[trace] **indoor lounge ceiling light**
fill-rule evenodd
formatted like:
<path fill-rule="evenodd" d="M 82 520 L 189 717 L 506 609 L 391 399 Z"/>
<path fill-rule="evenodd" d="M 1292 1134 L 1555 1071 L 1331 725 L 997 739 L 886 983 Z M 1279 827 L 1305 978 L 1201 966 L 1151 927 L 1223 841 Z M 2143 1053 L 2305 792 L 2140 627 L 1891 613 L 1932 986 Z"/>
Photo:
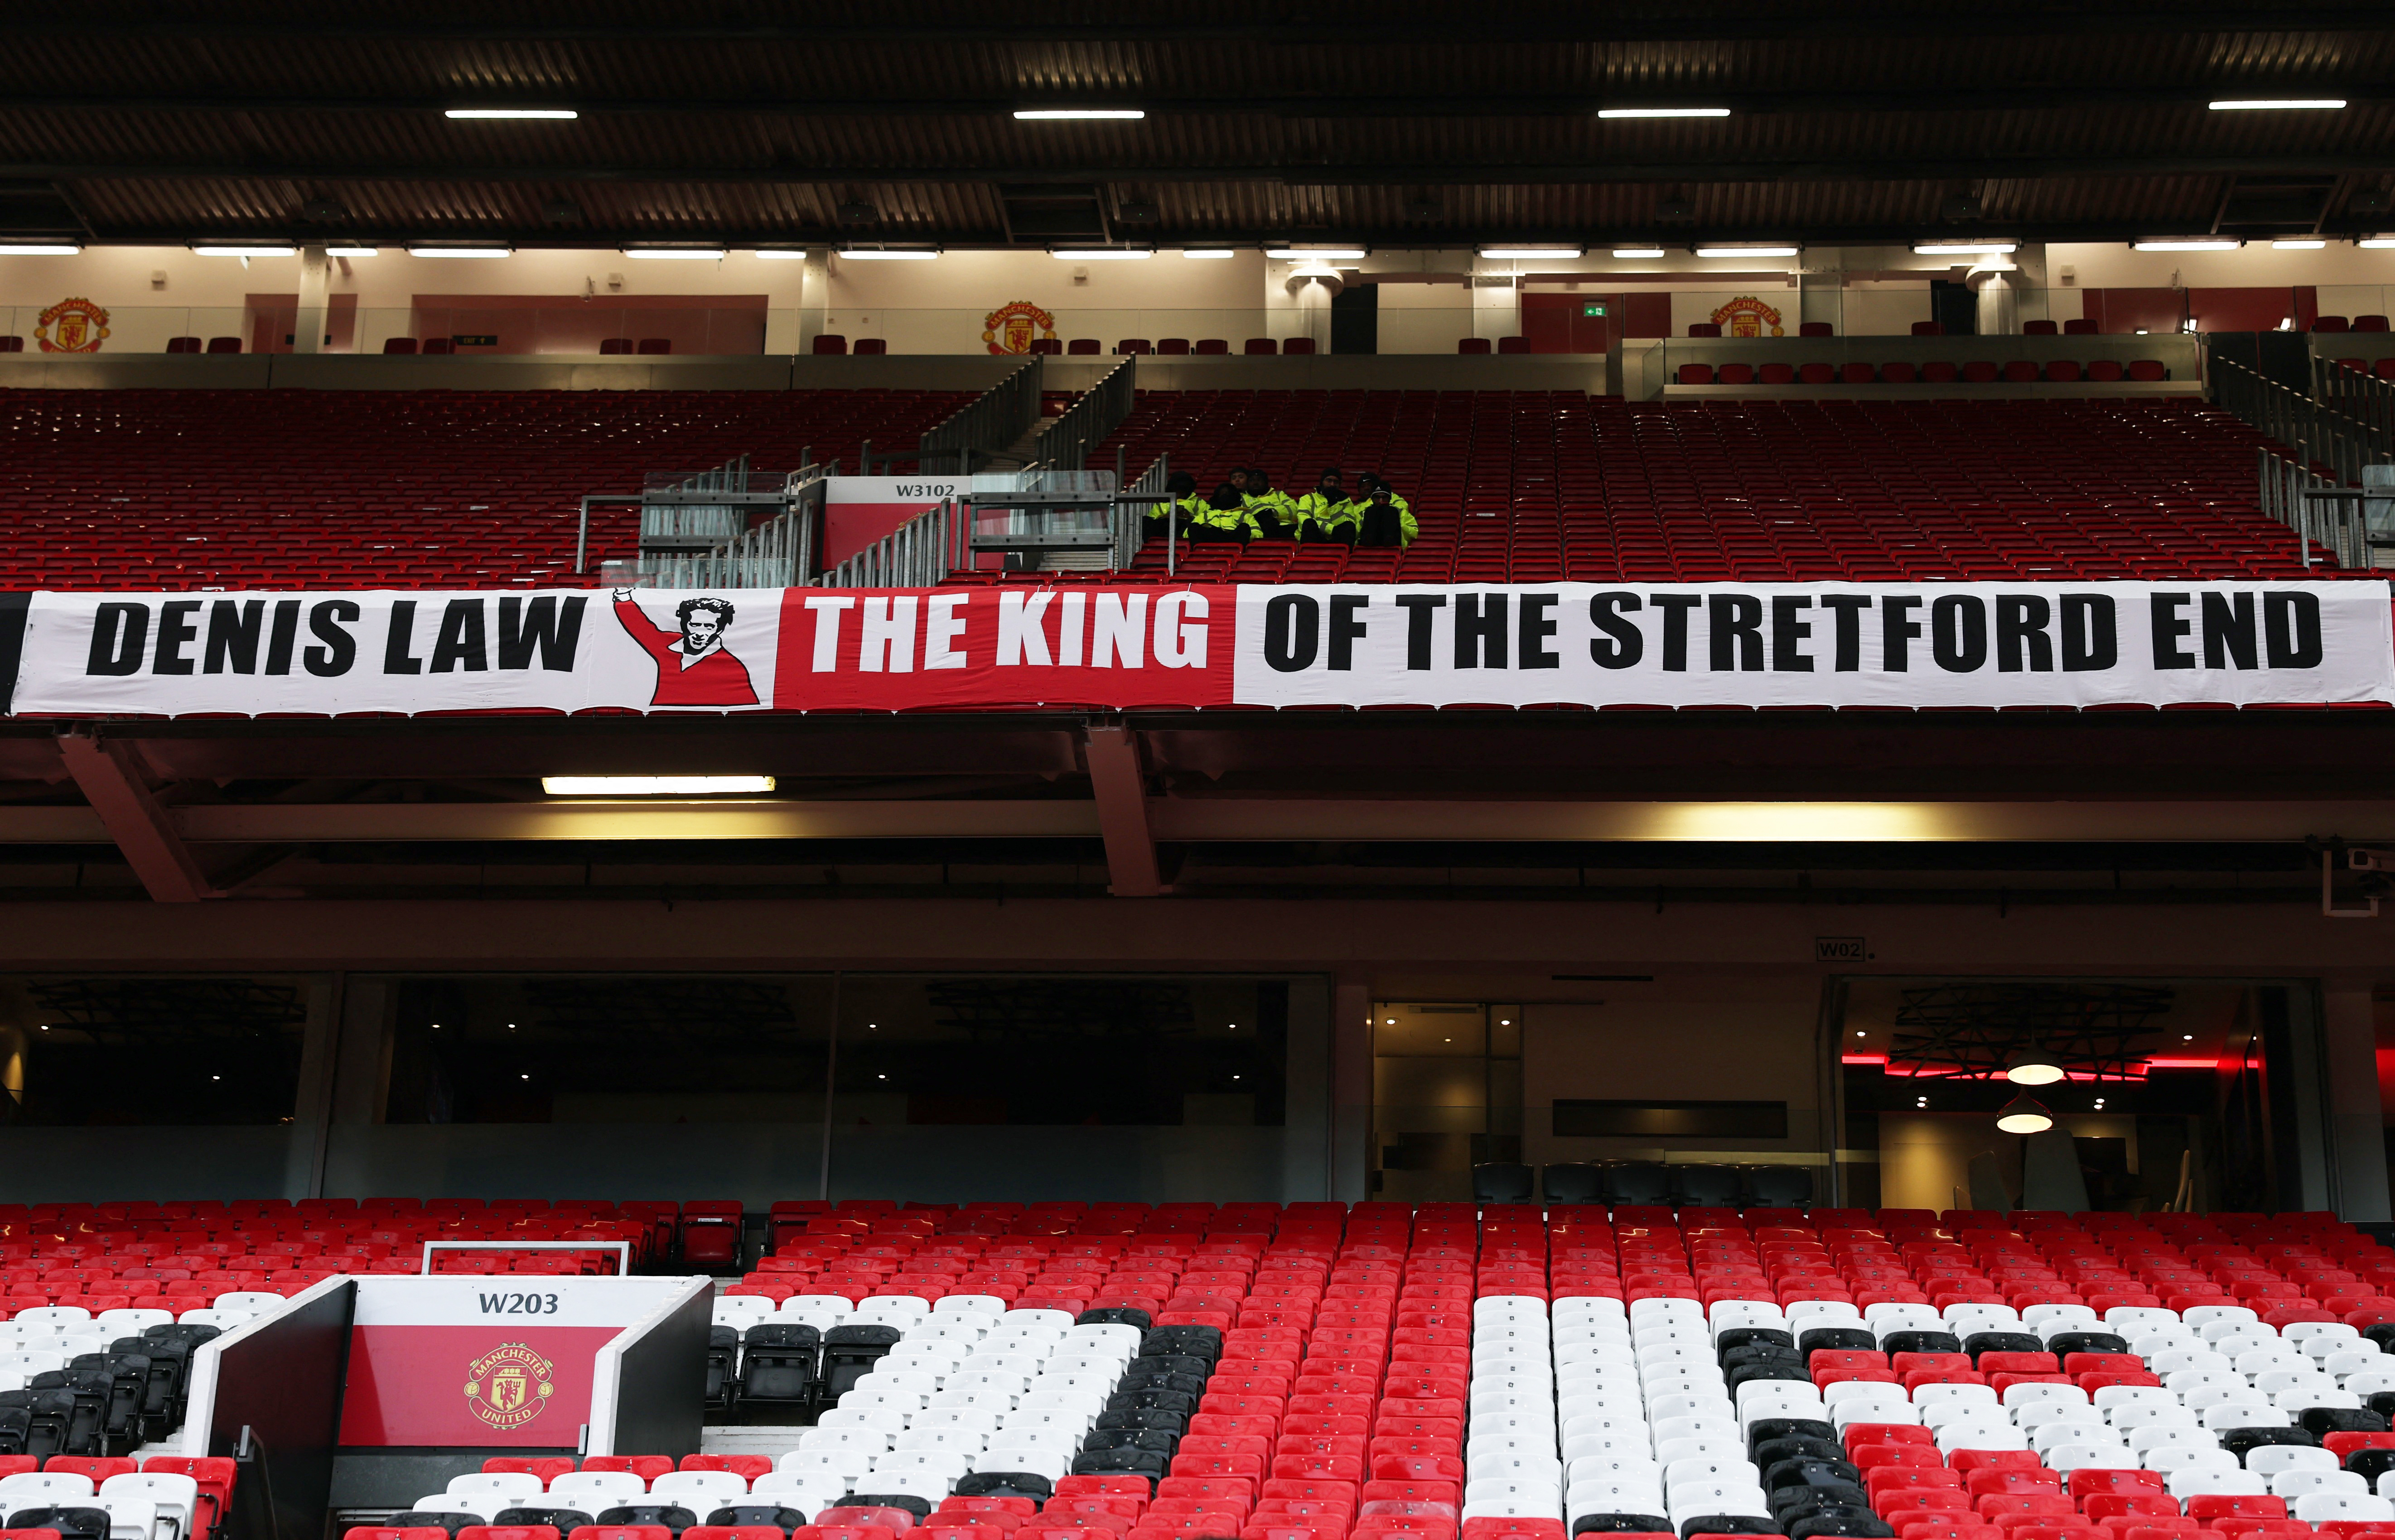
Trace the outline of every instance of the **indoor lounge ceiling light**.
<path fill-rule="evenodd" d="M 511 255 L 511 248 L 508 245 L 483 244 L 430 244 L 411 245 L 407 248 L 411 256 L 432 258 L 503 258 Z"/>
<path fill-rule="evenodd" d="M 1145 110 L 1132 108 L 1046 108 L 1015 110 L 1012 114 L 1016 121 L 1135 121 L 1145 119 Z"/>
<path fill-rule="evenodd" d="M 2333 111 L 2345 109 L 2348 104 L 2346 99 L 2245 99 L 2214 100 L 2208 103 L 2210 111 Z"/>
<path fill-rule="evenodd" d="M 1987 240 L 1925 243 L 1915 244 L 1912 249 L 1917 255 L 1952 255 L 2009 254 L 2018 250 L 2018 243 L 2010 240 Z"/>
<path fill-rule="evenodd" d="M 270 257 L 297 256 L 298 246 L 285 243 L 227 243 L 223 244 L 195 244 L 190 248 L 197 255 L 239 257 Z"/>
<path fill-rule="evenodd" d="M 763 794 L 775 790 L 774 777 L 754 775 L 662 775 L 655 776 L 543 776 L 542 788 L 547 795 L 564 796 L 627 796 Z"/>
<path fill-rule="evenodd" d="M 1628 106 L 1599 109 L 1597 118 L 1608 120 L 1635 119 L 1710 118 L 1725 118 L 1731 115 L 1731 108 L 1716 106 L 1670 107 L 1661 106 Z"/>
<path fill-rule="evenodd" d="M 1476 255 L 1485 259 L 1500 260 L 1579 259 L 1586 254 L 1584 248 L 1577 245 L 1525 246 L 1499 245 L 1479 247 Z"/>
<path fill-rule="evenodd" d="M 2395 248 L 2395 234 L 2381 233 L 2363 237 L 2357 242 L 2358 246 L 2368 249 L 2381 249 Z"/>
<path fill-rule="evenodd" d="M 443 112 L 446 118 L 453 120 L 549 121 L 573 121 L 578 119 L 578 111 L 567 108 L 496 107 L 450 108 Z"/>
<path fill-rule="evenodd" d="M 2013 1083 L 2025 1086 L 2040 1086 L 2057 1083 L 2065 1078 L 2066 1071 L 2051 1053 L 2042 1048 L 2029 1047 L 2018 1051 L 2009 1058 L 2005 1076 Z"/>
<path fill-rule="evenodd" d="M 937 247 L 879 248 L 842 248 L 840 253 L 844 259 L 876 261 L 919 261 L 934 259 L 942 254 Z M 799 252 L 772 254 L 777 256 L 803 256 Z"/>
<path fill-rule="evenodd" d="M 2054 1125 L 2053 1114 L 2044 1106 L 2024 1093 L 2017 1097 L 2001 1110 L 1997 1117 L 1997 1125 L 2003 1131 L 2015 1134 L 2031 1134 L 2045 1131 Z"/>
<path fill-rule="evenodd" d="M 2243 243 L 2232 238 L 2208 237 L 2163 237 L 2143 239 L 2132 243 L 2133 249 L 2143 252 L 2155 251 L 2222 251 L 2238 249 Z"/>
<path fill-rule="evenodd" d="M 1150 258 L 1154 254 L 1152 249 L 1129 247 L 1081 248 L 1052 247 L 1048 251 L 1052 257 L 1061 260 L 1081 261 L 1099 260 L 1143 260 Z"/>
<path fill-rule="evenodd" d="M 1277 245 L 1265 248 L 1267 257 L 1283 260 L 1334 259 L 1361 260 L 1369 256 L 1369 249 L 1359 246 L 1328 245 L 1312 245 L 1295 246 Z"/>
<path fill-rule="evenodd" d="M 761 259 L 789 260 L 804 260 L 809 255 L 805 248 L 759 248 L 754 255 Z"/>
<path fill-rule="evenodd" d="M 1182 255 L 1186 259 L 1228 259 L 1237 255 L 1233 249 L 1225 247 L 1185 248 Z"/>
<path fill-rule="evenodd" d="M 1695 255 L 1702 258 L 1724 259 L 1746 257 L 1785 257 L 1798 256 L 1800 248 L 1794 245 L 1758 244 L 1754 245 L 1700 245 L 1695 248 Z"/>
<path fill-rule="evenodd" d="M 80 254 L 83 249 L 80 244 L 67 242 L 0 241 L 0 256 L 69 256 Z"/>
<path fill-rule="evenodd" d="M 326 256 L 353 258 L 371 257 L 379 255 L 379 248 L 373 245 L 350 243 L 329 244 L 324 248 Z"/>
<path fill-rule="evenodd" d="M 647 259 L 720 260 L 727 255 L 721 247 L 698 246 L 687 247 L 672 246 L 668 247 L 629 247 L 620 248 L 622 255 L 628 258 Z"/>
<path fill-rule="evenodd" d="M 2318 250 L 2326 248 L 2326 240 L 2319 238 L 2273 239 L 2271 244 L 2274 249 L 2286 250 Z"/>
<path fill-rule="evenodd" d="M 1659 246 L 1624 246 L 1613 248 L 1610 254 L 1615 259 L 1633 260 L 1645 260 L 1661 259 L 1667 255 L 1666 249 Z"/>

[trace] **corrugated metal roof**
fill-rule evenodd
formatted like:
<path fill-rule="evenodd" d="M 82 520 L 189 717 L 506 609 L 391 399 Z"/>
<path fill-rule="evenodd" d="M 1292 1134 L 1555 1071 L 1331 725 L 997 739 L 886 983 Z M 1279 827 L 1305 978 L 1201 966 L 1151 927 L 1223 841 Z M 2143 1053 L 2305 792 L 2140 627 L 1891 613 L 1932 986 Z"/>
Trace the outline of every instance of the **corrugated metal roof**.
<path fill-rule="evenodd" d="M 23 69 L 0 112 L 0 177 L 55 182 L 99 239 L 310 231 L 395 238 L 473 230 L 533 243 L 597 235 L 1004 240 L 1000 183 L 1067 180 L 1098 185 L 1102 204 L 1156 203 L 1140 238 L 1252 237 L 1306 229 L 1452 245 L 1489 236 L 1783 234 L 1830 242 L 1932 231 L 1957 193 L 2029 236 L 2208 226 L 2237 174 L 2313 171 L 2335 178 L 2330 229 L 2378 223 L 2342 202 L 2395 171 L 2395 7 L 2295 4 L 1993 3 L 1962 12 L 1887 0 L 1843 6 L 1721 0 L 1460 7 L 1445 0 L 1324 0 L 1298 10 L 1276 0 L 841 1 L 717 17 L 638 0 L 356 1 L 334 17 L 295 0 L 162 12 L 124 0 L 0 23 Z M 1017 124 L 1009 104 L 1079 100 L 1148 105 L 1139 124 Z M 1624 99 L 1733 103 L 1735 116 L 1701 121 L 1597 121 L 1593 105 Z M 2342 112 L 2214 113 L 2210 96 L 2348 95 Z M 451 122 L 442 104 L 575 104 L 575 123 Z M 879 213 L 871 226 L 841 226 L 838 206 L 863 202 Z M 579 205 L 581 222 L 560 229 L 545 213 L 560 198 Z M 328 198 L 347 218 L 309 223 L 304 206 Z M 1659 205 L 1674 201 L 1689 217 L 1659 223 Z"/>

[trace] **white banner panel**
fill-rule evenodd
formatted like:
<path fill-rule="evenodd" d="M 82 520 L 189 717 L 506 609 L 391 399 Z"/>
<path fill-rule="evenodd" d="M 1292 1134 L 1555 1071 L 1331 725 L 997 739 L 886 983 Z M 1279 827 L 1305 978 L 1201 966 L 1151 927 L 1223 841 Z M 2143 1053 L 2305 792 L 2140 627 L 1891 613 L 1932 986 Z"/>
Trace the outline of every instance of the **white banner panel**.
<path fill-rule="evenodd" d="M 1786 585 L 1666 586 L 1577 584 L 1432 587 L 1240 586 L 1233 699 L 1254 705 L 1540 704 L 1779 706 L 1991 707 L 2198 703 L 2310 704 L 2395 701 L 2395 644 L 2384 581 L 2322 583 Z"/>

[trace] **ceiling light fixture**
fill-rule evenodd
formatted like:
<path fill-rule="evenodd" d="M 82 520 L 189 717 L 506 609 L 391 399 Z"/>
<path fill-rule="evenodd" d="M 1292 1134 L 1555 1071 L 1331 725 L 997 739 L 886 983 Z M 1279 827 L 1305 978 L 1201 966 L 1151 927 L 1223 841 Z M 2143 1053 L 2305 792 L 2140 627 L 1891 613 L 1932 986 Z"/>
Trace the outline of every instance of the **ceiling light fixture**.
<path fill-rule="evenodd" d="M 547 795 L 565 796 L 684 796 L 770 793 L 776 788 L 774 777 L 755 775 L 662 775 L 655 776 L 543 776 L 542 788 Z"/>
<path fill-rule="evenodd" d="M 1645 119 L 1725 118 L 1731 115 L 1731 109 L 1725 107 L 1624 107 L 1599 109 L 1597 118 L 1605 120 Z"/>
<path fill-rule="evenodd" d="M 80 254 L 84 248 L 80 244 L 62 242 L 0 242 L 0 256 L 71 256 Z"/>
<path fill-rule="evenodd" d="M 1701 245 L 1695 248 L 1695 255 L 1701 258 L 1717 259 L 1768 257 L 1786 257 L 1799 256 L 1800 248 L 1794 245 L 1727 245 L 1705 246 Z"/>
<path fill-rule="evenodd" d="M 1012 117 L 1017 121 L 1140 121 L 1146 115 L 1144 110 L 1132 108 L 1056 108 L 1052 109 L 1021 109 L 1013 111 Z"/>
<path fill-rule="evenodd" d="M 2235 239 L 2212 237 L 2163 237 L 2142 239 L 2132 243 L 2133 249 L 2141 252 L 2166 251 L 2216 251 L 2234 250 L 2242 247 L 2243 242 Z"/>
<path fill-rule="evenodd" d="M 804 248 L 759 248 L 753 255 L 761 259 L 792 260 L 804 260 L 809 254 Z"/>
<path fill-rule="evenodd" d="M 1920 243 L 1911 248 L 1917 255 L 1955 255 L 2010 254 L 2018 250 L 2018 242 L 2009 240 Z"/>
<path fill-rule="evenodd" d="M 2054 1119 L 2050 1112 L 2040 1103 L 2024 1093 L 2012 1100 L 1998 1113 L 1997 1125 L 2003 1131 L 2015 1134 L 2029 1134 L 2042 1132 L 2054 1126 Z"/>
<path fill-rule="evenodd" d="M 1308 245 L 1304 246 L 1274 246 L 1266 248 L 1265 255 L 1271 258 L 1284 260 L 1327 259 L 1363 259 L 1369 256 L 1369 249 L 1360 246 Z"/>
<path fill-rule="evenodd" d="M 2213 100 L 2208 103 L 2209 109 L 2216 112 L 2237 111 L 2333 111 L 2345 109 L 2349 103 L 2344 99 L 2247 99 Z"/>
<path fill-rule="evenodd" d="M 487 244 L 422 245 L 411 244 L 407 249 L 411 256 L 429 258 L 489 259 L 503 258 L 512 255 L 512 248 L 504 245 Z"/>
<path fill-rule="evenodd" d="M 1578 259 L 1585 256 L 1585 248 L 1576 245 L 1555 246 L 1490 246 L 1478 248 L 1477 254 L 1482 259 L 1502 260 Z"/>
<path fill-rule="evenodd" d="M 578 118 L 577 110 L 562 108 L 523 108 L 489 107 L 485 108 L 456 108 L 445 110 L 443 116 L 451 120 L 549 121 L 573 121 Z"/>
<path fill-rule="evenodd" d="M 327 245 L 324 249 L 326 257 L 355 258 L 377 257 L 380 248 L 368 244 L 345 244 Z"/>
<path fill-rule="evenodd" d="M 298 256 L 298 248 L 295 244 L 276 243 L 253 244 L 195 244 L 190 248 L 195 255 L 235 257 L 271 257 Z"/>
<path fill-rule="evenodd" d="M 843 259 L 876 261 L 923 261 L 935 259 L 943 254 L 938 247 L 915 247 L 907 248 L 876 247 L 872 248 L 841 248 L 839 254 Z M 793 252 L 786 255 L 802 257 L 803 252 Z"/>
<path fill-rule="evenodd" d="M 2363 249 L 2379 249 L 2395 248 L 2395 235 L 2382 233 L 2361 238 L 2356 244 Z"/>
<path fill-rule="evenodd" d="M 1146 260 L 1154 256 L 1153 249 L 1129 247 L 1071 248 L 1051 247 L 1048 252 L 1052 257 L 1061 260 L 1083 261 L 1095 260 Z"/>
<path fill-rule="evenodd" d="M 1661 259 L 1667 255 L 1666 248 L 1660 247 L 1639 246 L 1612 248 L 1610 255 L 1616 259 L 1630 260 L 1647 260 Z"/>
<path fill-rule="evenodd" d="M 2327 241 L 2318 238 L 2272 240 L 2272 249 L 2286 250 L 2316 250 L 2324 249 Z"/>
<path fill-rule="evenodd" d="M 2005 1072 L 2005 1078 L 2015 1084 L 2026 1086 L 2040 1086 L 2053 1084 L 2065 1078 L 2066 1071 L 2051 1053 L 2041 1048 L 2030 1047 L 2016 1051 L 2009 1059 Z"/>
<path fill-rule="evenodd" d="M 1185 259 L 1229 259 L 1237 254 L 1231 248 L 1210 247 L 1184 249 L 1182 254 Z"/>
<path fill-rule="evenodd" d="M 620 247 L 621 254 L 629 259 L 721 260 L 727 254 L 722 247 Z"/>

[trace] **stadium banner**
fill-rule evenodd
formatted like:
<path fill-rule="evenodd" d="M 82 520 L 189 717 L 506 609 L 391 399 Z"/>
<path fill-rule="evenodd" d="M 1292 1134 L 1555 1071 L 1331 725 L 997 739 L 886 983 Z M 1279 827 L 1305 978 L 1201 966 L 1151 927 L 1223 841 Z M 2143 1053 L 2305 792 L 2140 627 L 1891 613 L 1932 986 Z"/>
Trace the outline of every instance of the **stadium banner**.
<path fill-rule="evenodd" d="M 200 715 L 1087 707 L 1547 705 L 1962 707 L 2395 703 L 2395 633 L 2384 580 L 2315 583 L 2038 583 L 1402 586 L 1075 583 L 894 590 L 797 589 L 168 594 L 36 593 L 1 615 L 0 663 L 18 641 L 10 711 L 14 715 Z"/>

